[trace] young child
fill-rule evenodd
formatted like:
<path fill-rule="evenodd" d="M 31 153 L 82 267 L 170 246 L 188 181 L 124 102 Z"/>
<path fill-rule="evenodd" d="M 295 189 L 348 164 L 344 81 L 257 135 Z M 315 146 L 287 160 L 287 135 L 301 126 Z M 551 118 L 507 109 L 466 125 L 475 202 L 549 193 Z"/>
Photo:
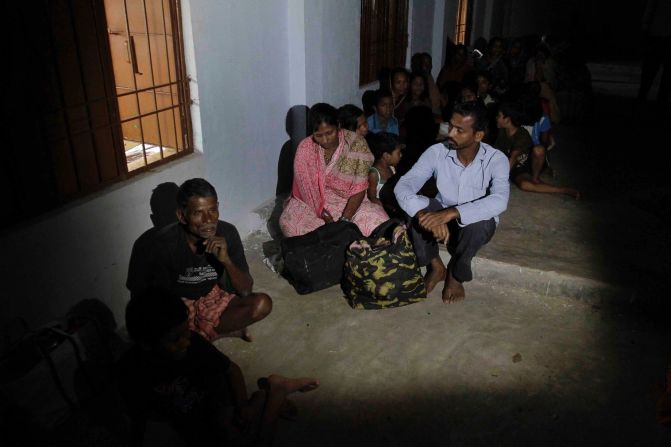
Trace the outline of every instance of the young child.
<path fill-rule="evenodd" d="M 367 135 L 369 130 L 367 120 L 363 110 L 352 104 L 346 104 L 338 109 L 338 121 L 340 128 L 352 131 L 363 137 Z"/>
<path fill-rule="evenodd" d="M 296 391 L 305 392 L 313 390 L 320 384 L 317 380 L 308 378 L 292 379 L 274 375 L 258 380 L 259 390 L 248 396 L 243 375 L 239 367 L 199 334 L 188 329 L 187 308 L 180 298 L 155 289 L 151 289 L 132 298 L 126 309 L 126 327 L 135 344 L 121 359 L 118 366 L 119 390 L 131 417 L 134 442 L 143 440 L 147 420 L 157 420 L 167 423 L 183 438 L 187 445 L 235 445 L 251 441 L 263 445 L 270 445 L 278 417 L 290 409 L 286 396 Z"/>
<path fill-rule="evenodd" d="M 522 125 L 525 118 L 522 105 L 516 102 L 502 103 L 496 118 L 499 131 L 494 146 L 503 152 L 509 158 L 510 168 L 510 179 L 519 188 L 524 191 L 543 193 L 568 194 L 578 200 L 581 196 L 576 189 L 569 187 L 561 187 L 542 182 L 534 183 L 532 179 L 532 169 L 529 155 L 533 146 L 533 142 L 528 132 Z"/>
<path fill-rule="evenodd" d="M 425 75 L 418 73 L 413 73 L 410 77 L 410 95 L 408 104 L 408 108 L 419 106 L 425 106 L 431 108 L 431 102 L 429 96 L 428 84 Z"/>
<path fill-rule="evenodd" d="M 369 183 L 367 194 L 369 201 L 383 205 L 388 214 L 392 217 L 399 214 L 399 208 L 393 193 L 393 184 L 397 179 L 393 178 L 396 172 L 395 168 L 401 160 L 403 147 L 397 135 L 387 132 L 382 132 L 375 134 L 369 134 L 367 140 L 369 147 L 375 158 L 374 165 L 370 168 L 368 177 Z M 388 184 L 391 188 L 382 188 Z"/>
<path fill-rule="evenodd" d="M 378 90 L 374 109 L 375 113 L 368 118 L 368 128 L 370 133 L 388 132 L 399 136 L 399 123 L 396 117 L 393 116 L 394 106 L 393 97 L 391 92 L 383 90 Z"/>

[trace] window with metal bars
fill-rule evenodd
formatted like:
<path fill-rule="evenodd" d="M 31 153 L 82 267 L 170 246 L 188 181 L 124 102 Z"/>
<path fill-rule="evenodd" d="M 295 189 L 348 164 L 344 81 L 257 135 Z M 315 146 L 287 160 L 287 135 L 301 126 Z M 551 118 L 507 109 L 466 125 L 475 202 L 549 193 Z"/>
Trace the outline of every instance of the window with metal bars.
<path fill-rule="evenodd" d="M 30 2 L 11 2 L 6 9 L 10 33 L 16 43 L 8 52 L 10 81 L 5 98 L 9 113 L 5 121 L 11 131 L 7 135 L 0 186 L 21 193 L 11 195 L 8 206 L 0 213 L 0 217 L 11 217 L 11 221 L 3 220 L 3 228 L 19 220 L 37 215 L 159 164 L 192 152 L 188 83 L 183 53 L 179 0 L 35 0 Z"/>
<path fill-rule="evenodd" d="M 360 73 L 359 84 L 363 86 L 377 80 L 382 69 L 391 69 L 398 66 L 405 66 L 406 53 L 408 40 L 407 28 L 408 22 L 408 0 L 361 0 L 360 50 Z"/>

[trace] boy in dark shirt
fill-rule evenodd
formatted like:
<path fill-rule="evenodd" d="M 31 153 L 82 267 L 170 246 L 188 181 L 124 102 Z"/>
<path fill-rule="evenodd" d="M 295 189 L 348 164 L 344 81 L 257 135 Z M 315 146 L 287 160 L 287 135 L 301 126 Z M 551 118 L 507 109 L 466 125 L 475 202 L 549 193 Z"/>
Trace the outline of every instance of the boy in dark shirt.
<path fill-rule="evenodd" d="M 252 293 L 253 284 L 238 231 L 232 224 L 219 220 L 217 195 L 213 186 L 202 178 L 188 180 L 181 185 L 177 194 L 176 212 L 178 221 L 159 230 L 145 250 L 134 246 L 129 265 L 127 284 L 132 296 L 152 287 L 161 288 L 181 297 L 189 310 L 189 328 L 198 332 L 210 341 L 223 334 L 240 335 L 243 339 L 250 340 L 245 327 L 268 316 L 272 308 L 272 301 L 268 295 L 261 293 Z"/>
<path fill-rule="evenodd" d="M 263 445 L 271 442 L 276 422 L 290 393 L 310 391 L 318 387 L 318 381 L 311 379 L 291 379 L 275 375 L 258 380 L 261 389 L 248 398 L 243 375 L 239 367 L 200 335 L 188 329 L 187 310 L 179 297 L 153 288 L 133 297 L 126 308 L 126 325 L 129 334 L 136 344 L 122 358 L 118 366 L 119 389 L 133 421 L 133 437 L 135 441 L 142 441 L 146 420 L 158 420 L 166 422 L 190 445 L 213 445 L 231 442 L 255 441 Z M 161 312 L 155 312 L 160 306 Z"/>

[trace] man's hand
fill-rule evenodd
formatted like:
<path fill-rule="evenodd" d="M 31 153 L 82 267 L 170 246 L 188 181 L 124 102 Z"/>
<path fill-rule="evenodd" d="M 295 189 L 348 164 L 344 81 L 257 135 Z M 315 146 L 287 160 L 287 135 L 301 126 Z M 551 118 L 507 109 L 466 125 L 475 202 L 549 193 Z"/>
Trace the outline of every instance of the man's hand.
<path fill-rule="evenodd" d="M 443 224 L 431 228 L 430 232 L 431 231 L 433 235 L 439 243 L 447 243 L 449 239 L 450 233 L 447 224 Z"/>
<path fill-rule="evenodd" d="M 227 249 L 227 243 L 224 237 L 219 236 L 215 236 L 210 238 L 203 241 L 203 244 L 205 248 L 205 253 L 209 253 L 213 255 L 223 264 L 229 262 L 230 260 Z"/>
<path fill-rule="evenodd" d="M 421 211 L 417 214 L 420 227 L 428 231 L 433 232 L 434 227 L 442 226 L 459 217 L 458 211 L 454 208 L 447 208 L 439 211 Z"/>

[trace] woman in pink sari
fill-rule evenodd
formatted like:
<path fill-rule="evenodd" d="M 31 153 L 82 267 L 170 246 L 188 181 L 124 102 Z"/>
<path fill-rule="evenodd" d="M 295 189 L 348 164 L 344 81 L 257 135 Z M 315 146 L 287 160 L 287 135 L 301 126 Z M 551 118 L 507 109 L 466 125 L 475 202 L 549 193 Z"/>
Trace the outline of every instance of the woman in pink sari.
<path fill-rule="evenodd" d="M 283 234 L 288 237 L 306 234 L 327 223 L 339 220 L 350 221 L 356 224 L 364 235 L 368 236 L 378 225 L 389 219 L 381 205 L 370 202 L 366 196 L 368 184 L 368 172 L 373 162 L 373 158 L 364 139 L 353 132 L 339 128 L 337 118 L 337 110 L 328 104 L 320 103 L 310 108 L 309 121 L 312 134 L 300 143 L 295 154 L 292 194 L 285 206 L 279 221 Z"/>

